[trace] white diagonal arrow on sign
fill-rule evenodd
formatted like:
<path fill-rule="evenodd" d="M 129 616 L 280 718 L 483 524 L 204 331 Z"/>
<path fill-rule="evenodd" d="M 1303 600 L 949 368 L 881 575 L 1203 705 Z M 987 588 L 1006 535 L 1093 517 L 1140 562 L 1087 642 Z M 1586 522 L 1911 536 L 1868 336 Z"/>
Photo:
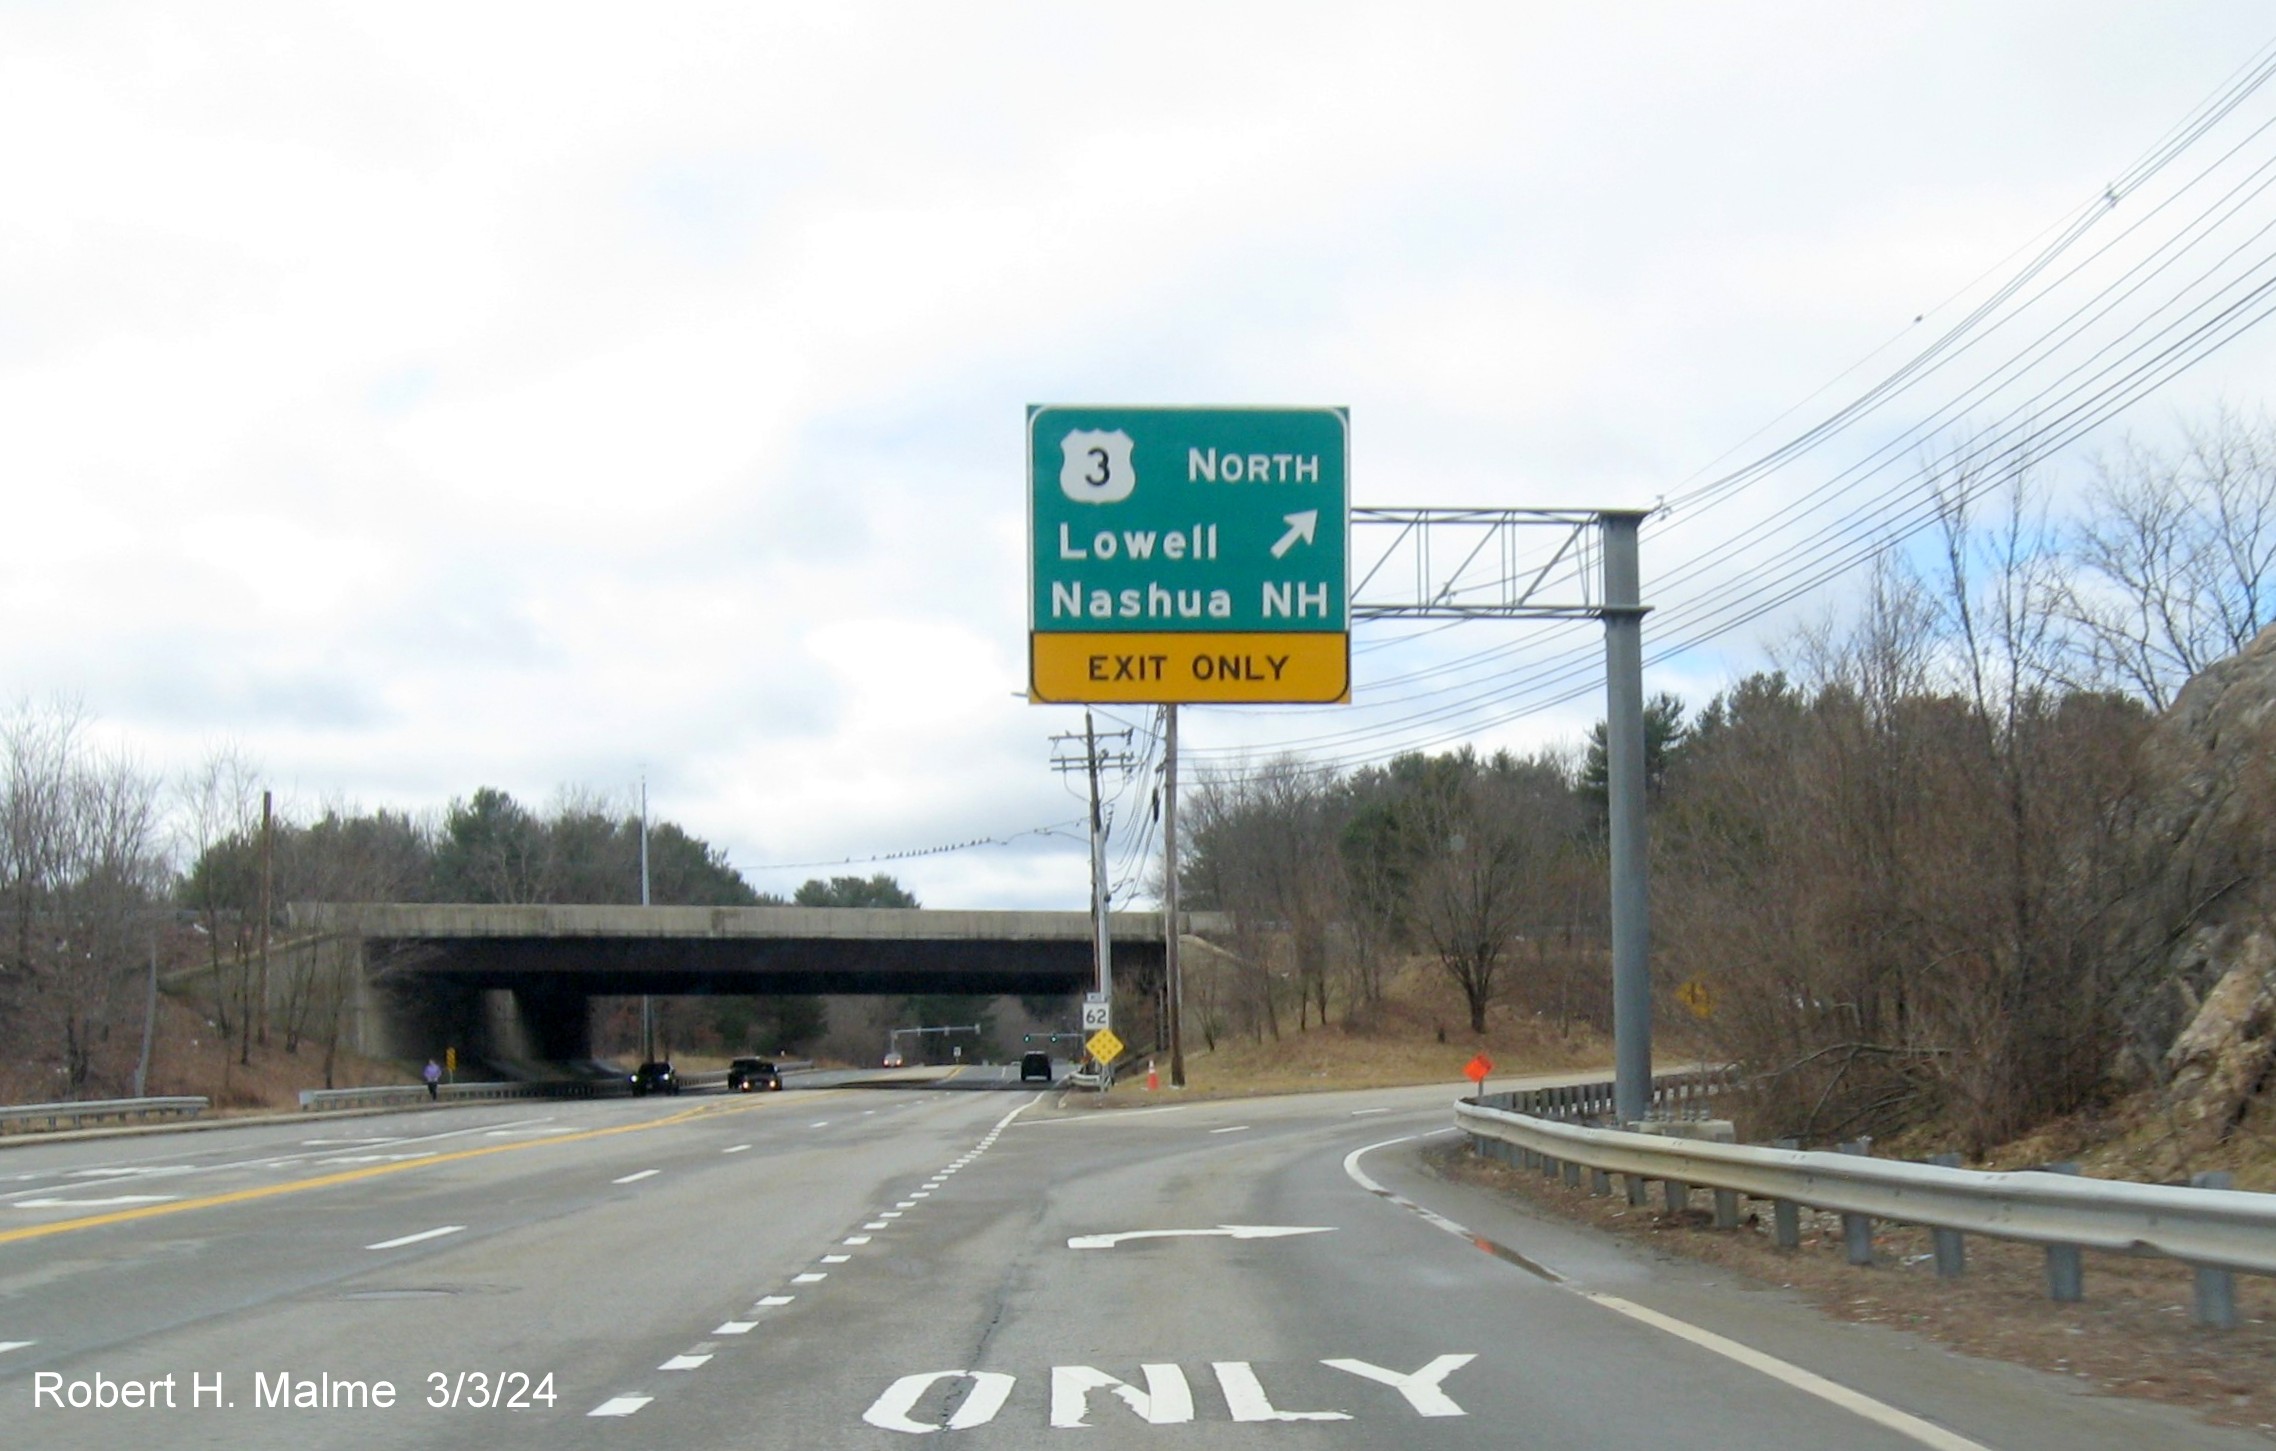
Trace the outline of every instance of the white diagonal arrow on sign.
<path fill-rule="evenodd" d="M 1213 1228 L 1150 1230 L 1076 1236 L 1067 1240 L 1070 1249 L 1107 1249 L 1127 1241 L 1158 1238 L 1191 1237 L 1221 1237 L 1235 1239 L 1262 1239 L 1330 1232 L 1333 1227 L 1323 1226 L 1220 1225 Z"/>
<path fill-rule="evenodd" d="M 1273 558 L 1280 559 L 1298 542 L 1309 544 L 1315 539 L 1319 510 L 1308 510 L 1285 515 L 1284 520 L 1291 528 L 1272 546 L 1270 553 Z"/>

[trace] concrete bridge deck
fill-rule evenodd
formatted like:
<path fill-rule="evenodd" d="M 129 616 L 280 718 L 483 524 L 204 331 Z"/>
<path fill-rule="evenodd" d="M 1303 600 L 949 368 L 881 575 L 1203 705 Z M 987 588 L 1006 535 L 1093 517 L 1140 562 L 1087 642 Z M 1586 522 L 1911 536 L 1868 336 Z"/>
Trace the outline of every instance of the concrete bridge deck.
<path fill-rule="evenodd" d="M 522 1025 L 487 1035 L 529 1041 L 533 1057 L 572 1058 L 584 1032 L 585 1002 L 595 996 L 746 994 L 1072 994 L 1092 984 L 1091 922 L 1088 913 L 864 908 L 319 903 L 289 908 L 291 929 L 309 938 L 358 941 L 368 981 L 360 1036 L 370 1045 L 427 1036 L 470 1017 L 476 996 L 511 996 L 488 1015 Z M 1117 913 L 1110 916 L 1117 967 L 1143 968 L 1163 960 L 1163 920 L 1160 913 Z M 1219 932 L 1229 925 L 1214 913 L 1182 914 L 1185 934 Z"/>

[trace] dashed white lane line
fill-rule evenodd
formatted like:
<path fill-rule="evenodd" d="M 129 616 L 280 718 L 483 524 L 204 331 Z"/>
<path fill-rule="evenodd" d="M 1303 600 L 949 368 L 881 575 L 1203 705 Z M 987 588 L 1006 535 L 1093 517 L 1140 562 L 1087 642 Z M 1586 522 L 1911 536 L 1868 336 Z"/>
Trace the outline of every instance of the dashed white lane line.
<path fill-rule="evenodd" d="M 906 1211 L 914 1207 L 914 1199 L 901 1200 L 896 1203 L 896 1212 L 901 1212 Z"/>
<path fill-rule="evenodd" d="M 12 1206 L 19 1209 L 113 1207 L 152 1204 L 172 1201 L 181 1197 L 174 1195 L 123 1195 L 100 1198 L 84 1199 L 45 1198 L 16 1200 Z"/>
<path fill-rule="evenodd" d="M 15 1350 L 32 1346 L 36 1342 L 30 1341 L 0 1341 L 0 1355 Z"/>
<path fill-rule="evenodd" d="M 829 1121 L 817 1121 L 809 1125 L 810 1128 L 819 1128 L 828 1126 Z"/>
<path fill-rule="evenodd" d="M 953 1163 L 930 1181 L 927 1189 L 914 1192 L 908 1200 L 901 1201 L 896 1211 L 882 1211 L 878 1220 L 864 1225 L 864 1229 L 881 1229 L 945 1181 L 946 1177 L 973 1160 L 1029 1105 L 1023 1105 L 1002 1118 L 974 1152 Z M 652 1402 L 653 1396 L 626 1395 L 611 1398 L 587 1413 L 588 1418 L 628 1417 Z M 717 1346 L 712 1342 L 703 1342 L 659 1365 L 661 1372 L 693 1370 L 713 1360 Z M 714 1330 L 714 1335 L 744 1335 L 756 1328 L 757 1320 L 725 1321 Z M 378 1244 L 370 1248 L 388 1248 L 457 1231 L 461 1227 L 453 1226 Z M 794 1295 L 769 1295 L 754 1302 L 753 1311 L 791 1304 Z M 792 1284 L 813 1284 L 827 1279 L 827 1271 L 810 1271 L 791 1276 Z M 619 1184 L 635 1182 L 661 1172 L 651 1168 L 614 1180 Z M 853 1235 L 841 1241 L 847 1246 L 858 1247 L 871 1243 L 869 1235 Z M 849 1263 L 851 1255 L 831 1254 L 820 1257 L 820 1264 Z M 0 1342 L 0 1353 L 29 1342 Z M 741 1144 L 722 1151 L 730 1154 L 750 1148 Z M 820 1121 L 810 1127 L 826 1127 L 829 1121 Z"/>
<path fill-rule="evenodd" d="M 1208 1131 L 1211 1135 L 1218 1135 L 1245 1131 L 1251 1126 L 1243 1124 L 1215 1129 Z"/>
<path fill-rule="evenodd" d="M 448 1225 L 387 1240 L 365 1246 L 366 1250 L 386 1250 L 446 1236 L 464 1231 L 465 1225 Z"/>
<path fill-rule="evenodd" d="M 1352 1111 L 1350 1116 L 1365 1116 L 1391 1113 L 1393 1109 L 1380 1107 Z"/>

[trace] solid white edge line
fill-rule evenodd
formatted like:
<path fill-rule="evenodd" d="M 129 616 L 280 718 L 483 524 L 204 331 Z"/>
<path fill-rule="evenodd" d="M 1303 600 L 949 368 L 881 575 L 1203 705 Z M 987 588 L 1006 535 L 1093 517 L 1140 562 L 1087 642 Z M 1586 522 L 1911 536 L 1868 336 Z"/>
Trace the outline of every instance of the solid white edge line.
<path fill-rule="evenodd" d="M 1990 1451 L 1983 1444 L 1770 1355 L 1678 1319 L 1618 1297 L 1576 1288 L 1575 1292 L 1597 1304 L 1736 1362 L 1939 1451 Z"/>
<path fill-rule="evenodd" d="M 449 1225 L 364 1246 L 368 1250 L 386 1250 L 462 1232 L 466 1226 L 458 1225 Z"/>
<path fill-rule="evenodd" d="M 1770 1355 L 1678 1319 L 1618 1297 L 1582 1289 L 1543 1267 L 1554 1283 L 1598 1305 L 1706 1349 L 1938 1451 L 1990 1451 L 1983 1444 Z M 1363 1189 L 1413 1211 L 1433 1225 L 1465 1239 L 1476 1239 L 1469 1229 L 1387 1189 L 1359 1168 L 1358 1161 L 1370 1151 L 1409 1141 L 1420 1136 L 1408 1135 L 1360 1147 L 1345 1156 L 1345 1174 Z"/>
<path fill-rule="evenodd" d="M 650 1402 L 654 1398 L 647 1396 L 615 1396 L 587 1413 L 588 1418 L 599 1417 L 620 1417 L 632 1415 Z"/>

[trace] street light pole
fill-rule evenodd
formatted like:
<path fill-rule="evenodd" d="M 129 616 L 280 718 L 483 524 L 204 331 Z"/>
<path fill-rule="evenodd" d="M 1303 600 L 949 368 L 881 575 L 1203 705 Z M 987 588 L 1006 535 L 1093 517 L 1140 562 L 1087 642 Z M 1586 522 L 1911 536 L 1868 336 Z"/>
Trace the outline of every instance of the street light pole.
<path fill-rule="evenodd" d="M 640 901 L 644 908 L 651 904 L 648 806 L 644 772 L 640 779 L 640 816 L 639 845 Z M 651 996 L 645 993 L 641 996 L 640 1009 L 642 1062 L 655 1061 L 653 1012 Z"/>

